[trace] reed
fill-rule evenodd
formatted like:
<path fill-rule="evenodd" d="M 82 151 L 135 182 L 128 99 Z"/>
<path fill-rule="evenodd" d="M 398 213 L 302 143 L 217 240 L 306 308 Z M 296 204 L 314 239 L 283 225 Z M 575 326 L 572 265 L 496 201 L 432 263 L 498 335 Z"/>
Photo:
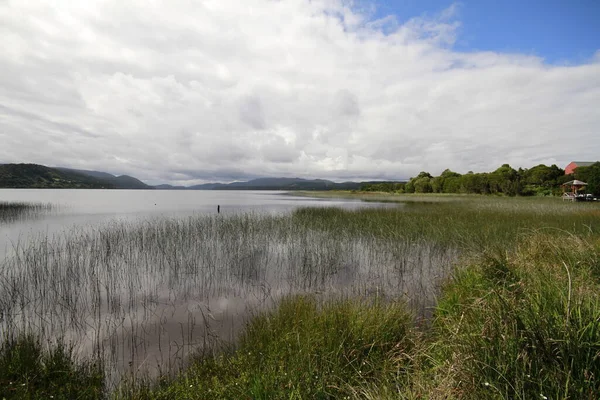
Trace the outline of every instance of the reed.
<path fill-rule="evenodd" d="M 457 256 L 457 249 L 428 242 L 340 231 L 335 226 L 329 231 L 312 227 L 310 221 L 298 214 L 279 216 L 244 214 L 223 218 L 216 216 L 198 216 L 185 219 L 158 219 L 139 223 L 119 222 L 91 231 L 79 231 L 40 240 L 15 249 L 14 254 L 0 266 L 0 297 L 1 331 L 13 334 L 35 334 L 44 342 L 51 343 L 59 338 L 72 345 L 81 356 L 94 356 L 103 360 L 109 388 L 114 387 L 123 376 L 171 374 L 180 369 L 193 352 L 233 342 L 249 316 L 258 310 L 270 310 L 283 296 L 305 293 L 322 293 L 332 297 L 379 296 L 395 297 L 400 293 L 416 315 L 425 316 L 434 302 L 437 286 L 450 269 Z"/>
<path fill-rule="evenodd" d="M 0 201 L 0 223 L 8 223 L 26 219 L 29 219 L 37 217 L 51 211 L 54 207 L 52 204 L 46 203 L 12 202 Z"/>

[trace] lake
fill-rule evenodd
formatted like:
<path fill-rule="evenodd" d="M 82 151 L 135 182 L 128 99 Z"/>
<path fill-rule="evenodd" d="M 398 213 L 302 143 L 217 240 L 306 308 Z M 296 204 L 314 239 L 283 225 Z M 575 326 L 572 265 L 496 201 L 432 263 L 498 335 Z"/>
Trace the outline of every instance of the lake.
<path fill-rule="evenodd" d="M 390 204 L 370 203 L 349 199 L 323 199 L 295 196 L 282 191 L 206 191 L 184 190 L 101 190 L 71 189 L 0 189 L 0 202 L 22 202 L 51 203 L 53 207 L 52 212 L 42 213 L 33 218 L 23 219 L 9 223 L 0 222 L 0 261 L 17 245 L 21 246 L 36 237 L 49 236 L 76 228 L 92 228 L 101 226 L 116 219 L 129 221 L 151 219 L 158 217 L 184 217 L 192 215 L 217 213 L 217 206 L 220 206 L 220 212 L 225 215 L 245 212 L 266 213 L 285 213 L 299 207 L 340 207 L 349 209 L 361 207 L 390 207 Z"/>

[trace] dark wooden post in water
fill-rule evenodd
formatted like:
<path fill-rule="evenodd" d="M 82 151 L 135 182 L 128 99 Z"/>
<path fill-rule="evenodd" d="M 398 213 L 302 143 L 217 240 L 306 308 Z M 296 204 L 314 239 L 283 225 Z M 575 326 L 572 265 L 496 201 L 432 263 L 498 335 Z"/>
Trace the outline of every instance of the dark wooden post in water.
<path fill-rule="evenodd" d="M 217 209 L 218 215 L 220 212 L 220 204 L 219 206 L 218 204 Z"/>

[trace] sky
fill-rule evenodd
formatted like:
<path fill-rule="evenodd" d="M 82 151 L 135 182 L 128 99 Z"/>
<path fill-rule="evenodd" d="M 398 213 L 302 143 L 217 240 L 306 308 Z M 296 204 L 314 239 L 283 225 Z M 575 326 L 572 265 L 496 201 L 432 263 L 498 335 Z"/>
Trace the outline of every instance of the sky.
<path fill-rule="evenodd" d="M 0 0 L 0 163 L 27 162 L 132 175 L 148 183 L 194 184 L 217 181 L 225 182 L 268 176 L 323 178 L 335 180 L 406 179 L 424 170 L 436 175 L 447 168 L 461 173 L 491 171 L 505 163 L 525 169 L 541 163 L 563 167 L 573 160 L 592 161 L 600 159 L 600 15 L 599 0 L 496 1 L 368 0 L 105 0 L 69 1 Z"/>
<path fill-rule="evenodd" d="M 381 18 L 387 15 L 395 15 L 398 20 L 404 22 L 416 16 L 431 17 L 444 11 L 450 4 L 454 4 L 455 19 L 460 23 L 454 48 L 460 51 L 494 51 L 506 53 L 523 53 L 538 56 L 546 63 L 557 65 L 569 65 L 588 62 L 600 48 L 600 0 L 466 0 L 454 3 L 441 2 L 437 0 L 388 0 L 380 2 L 374 13 L 376 17 Z"/>

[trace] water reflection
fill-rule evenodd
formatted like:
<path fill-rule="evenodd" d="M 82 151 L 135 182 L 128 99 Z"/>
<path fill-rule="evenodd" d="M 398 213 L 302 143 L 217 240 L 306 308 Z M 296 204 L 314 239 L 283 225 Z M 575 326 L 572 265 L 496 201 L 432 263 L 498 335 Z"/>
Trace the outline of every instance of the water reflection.
<path fill-rule="evenodd" d="M 34 331 L 50 341 L 61 337 L 75 344 L 83 355 L 101 354 L 107 364 L 107 379 L 114 384 L 123 373 L 165 373 L 180 367 L 194 350 L 207 349 L 234 338 L 248 316 L 275 305 L 285 294 L 312 293 L 322 297 L 353 296 L 403 297 L 416 315 L 423 315 L 433 303 L 439 282 L 446 276 L 458 254 L 454 249 L 431 244 L 331 230 L 316 230 L 295 214 L 268 215 L 248 212 L 240 215 L 201 215 L 184 218 L 157 218 L 141 221 L 113 221 L 101 228 L 87 229 L 79 228 L 51 239 L 42 238 L 21 249 L 1 265 L 0 298 L 0 332 Z"/>
<path fill-rule="evenodd" d="M 58 233 L 80 227 L 91 229 L 104 226 L 114 220 L 125 221 L 136 221 L 159 217 L 184 217 L 196 215 L 216 214 L 218 204 L 221 215 L 229 215 L 249 211 L 267 214 L 281 214 L 302 206 L 339 207 L 350 209 L 361 207 L 379 207 L 384 205 L 368 203 L 346 199 L 317 199 L 290 195 L 285 192 L 267 191 L 172 191 L 150 190 L 103 190 L 63 189 L 0 189 L 0 202 L 16 202 L 42 204 L 50 204 L 52 207 L 41 212 L 22 214 L 20 218 L 0 220 L 0 260 L 10 253 L 15 246 L 24 246 L 30 241 L 46 235 L 50 237 Z M 398 205 L 386 205 L 394 208 Z"/>

